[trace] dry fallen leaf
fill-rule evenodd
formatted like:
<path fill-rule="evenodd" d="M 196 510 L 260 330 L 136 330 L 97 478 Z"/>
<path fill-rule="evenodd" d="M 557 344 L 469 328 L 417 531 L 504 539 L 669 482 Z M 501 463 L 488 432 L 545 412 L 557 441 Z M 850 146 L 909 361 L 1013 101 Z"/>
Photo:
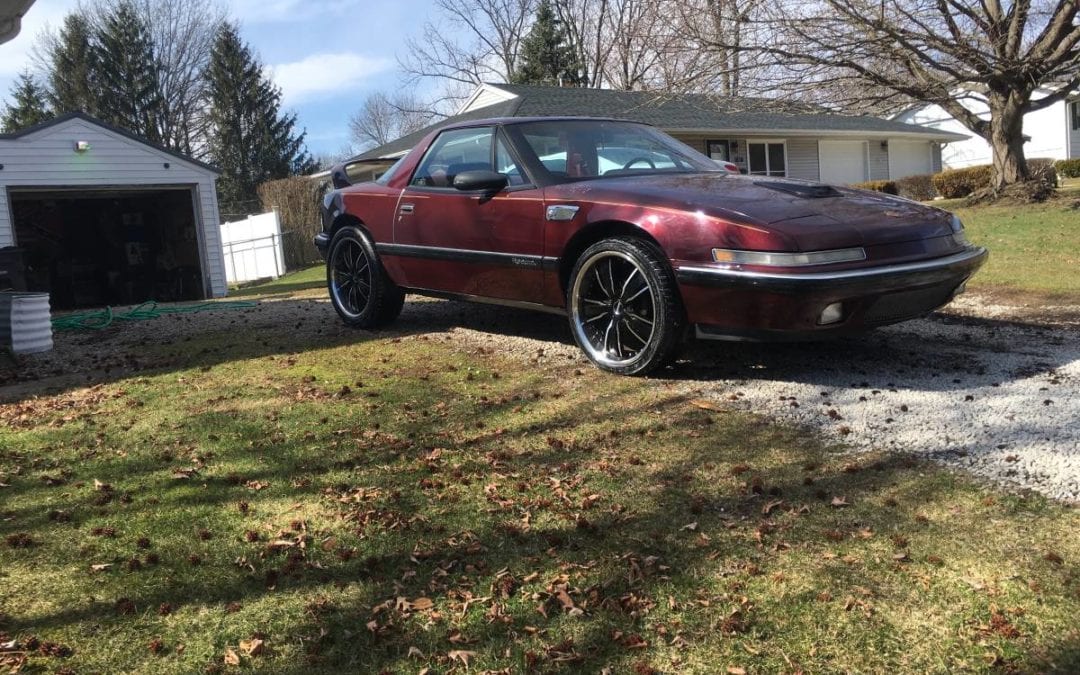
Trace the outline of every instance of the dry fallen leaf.
<path fill-rule="evenodd" d="M 106 571 L 112 567 L 112 563 L 104 563 L 100 564 L 91 564 L 91 571 L 97 572 Z"/>
<path fill-rule="evenodd" d="M 434 604 L 432 600 L 426 597 L 419 597 L 409 603 L 413 609 L 420 610 L 427 610 L 432 608 Z"/>
<path fill-rule="evenodd" d="M 449 657 L 451 661 L 456 660 L 460 660 L 462 664 L 468 667 L 472 658 L 476 656 L 476 651 L 458 650 L 453 650 L 448 652 L 447 656 Z"/>
<path fill-rule="evenodd" d="M 679 529 L 682 531 L 697 531 L 698 524 L 696 521 L 683 526 Z"/>
<path fill-rule="evenodd" d="M 241 640 L 239 646 L 242 651 L 249 656 L 255 656 L 264 652 L 265 648 L 265 643 L 262 639 L 254 639 L 247 640 Z"/>
<path fill-rule="evenodd" d="M 697 399 L 690 401 L 690 404 L 698 408 L 714 412 L 719 412 L 723 413 L 728 411 L 712 401 L 705 399 Z"/>
<path fill-rule="evenodd" d="M 769 502 L 763 506 L 762 511 L 761 511 L 763 515 L 768 515 L 776 508 L 784 504 L 784 500 L 777 500 L 775 501 Z"/>
<path fill-rule="evenodd" d="M 236 666 L 240 665 L 240 658 L 238 654 L 231 648 L 227 648 L 223 658 L 225 665 L 232 665 Z"/>
<path fill-rule="evenodd" d="M 727 673 L 730 675 L 746 675 L 746 671 L 744 668 L 736 666 L 727 666 Z"/>
<path fill-rule="evenodd" d="M 836 507 L 845 507 L 850 505 L 846 498 L 842 496 L 834 496 L 831 501 L 831 506 Z"/>

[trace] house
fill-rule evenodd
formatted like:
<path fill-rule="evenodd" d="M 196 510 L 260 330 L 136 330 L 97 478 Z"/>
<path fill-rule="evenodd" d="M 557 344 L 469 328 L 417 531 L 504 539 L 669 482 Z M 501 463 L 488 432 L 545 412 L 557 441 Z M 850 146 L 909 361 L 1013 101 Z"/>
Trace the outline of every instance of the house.
<path fill-rule="evenodd" d="M 136 303 L 148 300 L 191 300 L 223 296 L 227 290 L 219 227 L 216 180 L 219 173 L 214 167 L 156 145 L 80 113 L 71 113 L 13 134 L 0 135 L 0 248 L 18 246 L 28 291 L 49 291 L 54 309 Z"/>
<path fill-rule="evenodd" d="M 1074 95 L 1040 110 L 1029 112 L 1023 118 L 1023 132 L 1025 136 L 1024 153 L 1027 158 L 1069 159 L 1080 158 L 1080 92 L 1074 92 Z M 970 134 L 967 139 L 948 144 L 942 151 L 942 163 L 945 168 L 959 168 L 992 163 L 992 148 L 983 138 L 973 135 L 958 121 L 937 105 L 927 104 L 906 110 L 895 117 L 896 121 L 919 125 L 945 131 Z M 989 119 L 989 108 L 982 100 L 968 99 L 967 107 L 984 119 Z M 1051 93 L 1051 89 L 1041 89 L 1032 96 L 1037 99 Z"/>
<path fill-rule="evenodd" d="M 597 116 L 619 118 L 651 124 L 715 159 L 732 162 L 747 174 L 789 177 L 842 184 L 934 173 L 941 169 L 941 144 L 966 140 L 966 135 L 946 130 L 933 129 L 875 117 L 837 114 L 816 106 L 773 99 L 664 94 L 650 92 L 482 83 L 452 118 L 361 154 L 352 160 L 371 164 L 403 155 L 432 129 L 447 122 L 498 117 L 567 116 Z"/>

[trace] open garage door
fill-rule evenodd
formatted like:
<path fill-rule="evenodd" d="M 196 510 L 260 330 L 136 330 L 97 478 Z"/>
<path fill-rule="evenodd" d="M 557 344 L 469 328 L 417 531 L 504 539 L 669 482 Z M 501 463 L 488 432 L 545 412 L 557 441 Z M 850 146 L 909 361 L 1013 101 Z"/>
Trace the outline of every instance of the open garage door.
<path fill-rule="evenodd" d="M 868 179 L 867 160 L 867 146 L 865 141 L 857 141 L 821 140 L 819 144 L 819 173 L 821 182 L 830 184 L 847 185 L 863 182 Z"/>
<path fill-rule="evenodd" d="M 31 291 L 49 291 L 53 308 L 63 309 L 134 304 L 150 300 L 165 301 L 196 300 L 205 297 L 193 188 L 148 188 L 83 190 L 21 189 L 9 192 L 16 243 L 23 251 L 26 268 L 26 285 Z"/>

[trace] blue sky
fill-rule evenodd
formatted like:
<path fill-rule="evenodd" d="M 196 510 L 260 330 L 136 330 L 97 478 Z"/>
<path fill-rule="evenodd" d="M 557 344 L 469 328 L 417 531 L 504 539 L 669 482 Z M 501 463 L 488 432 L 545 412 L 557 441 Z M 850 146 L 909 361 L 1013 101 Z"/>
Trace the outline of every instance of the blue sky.
<path fill-rule="evenodd" d="M 435 18 L 430 0 L 221 0 L 239 22 L 245 39 L 252 45 L 283 91 L 285 107 L 298 113 L 299 125 L 307 129 L 308 148 L 314 153 L 337 153 L 348 141 L 347 121 L 368 94 L 378 90 L 395 91 L 403 85 L 396 58 L 407 36 L 420 36 L 424 22 Z M 78 0 L 37 0 L 23 21 L 23 30 L 15 39 L 0 46 L 0 98 L 6 99 L 17 74 L 31 64 L 30 54 L 38 34 L 48 26 L 57 27 Z"/>

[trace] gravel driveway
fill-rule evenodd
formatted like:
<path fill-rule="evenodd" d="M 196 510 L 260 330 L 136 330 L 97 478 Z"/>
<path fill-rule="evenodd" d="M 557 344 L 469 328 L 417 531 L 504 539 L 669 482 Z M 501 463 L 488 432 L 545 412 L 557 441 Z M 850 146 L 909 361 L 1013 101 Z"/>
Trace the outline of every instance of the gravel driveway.
<path fill-rule="evenodd" d="M 661 382 L 683 388 L 689 394 L 817 430 L 853 449 L 882 449 L 921 455 L 1013 487 L 1030 488 L 1059 499 L 1080 502 L 1080 326 L 1066 319 L 1052 326 L 1009 321 L 977 298 L 968 298 L 951 311 L 841 341 L 801 344 L 699 343 L 689 348 L 678 365 Z M 103 367 L 112 379 L 126 370 L 138 371 L 153 364 L 139 364 L 134 345 L 167 337 L 181 343 L 185 335 L 237 324 L 247 330 L 284 327 L 309 333 L 312 344 L 351 339 L 327 301 L 295 299 L 263 302 L 259 307 L 241 312 L 217 312 L 138 323 L 102 334 L 58 334 L 55 352 L 22 360 L 17 369 L 0 374 L 0 398 L 31 395 L 39 378 L 67 378 L 66 386 L 91 380 Z M 480 305 L 410 299 L 394 333 L 445 333 L 460 341 L 544 364 L 588 363 L 571 342 L 564 318 Z"/>

